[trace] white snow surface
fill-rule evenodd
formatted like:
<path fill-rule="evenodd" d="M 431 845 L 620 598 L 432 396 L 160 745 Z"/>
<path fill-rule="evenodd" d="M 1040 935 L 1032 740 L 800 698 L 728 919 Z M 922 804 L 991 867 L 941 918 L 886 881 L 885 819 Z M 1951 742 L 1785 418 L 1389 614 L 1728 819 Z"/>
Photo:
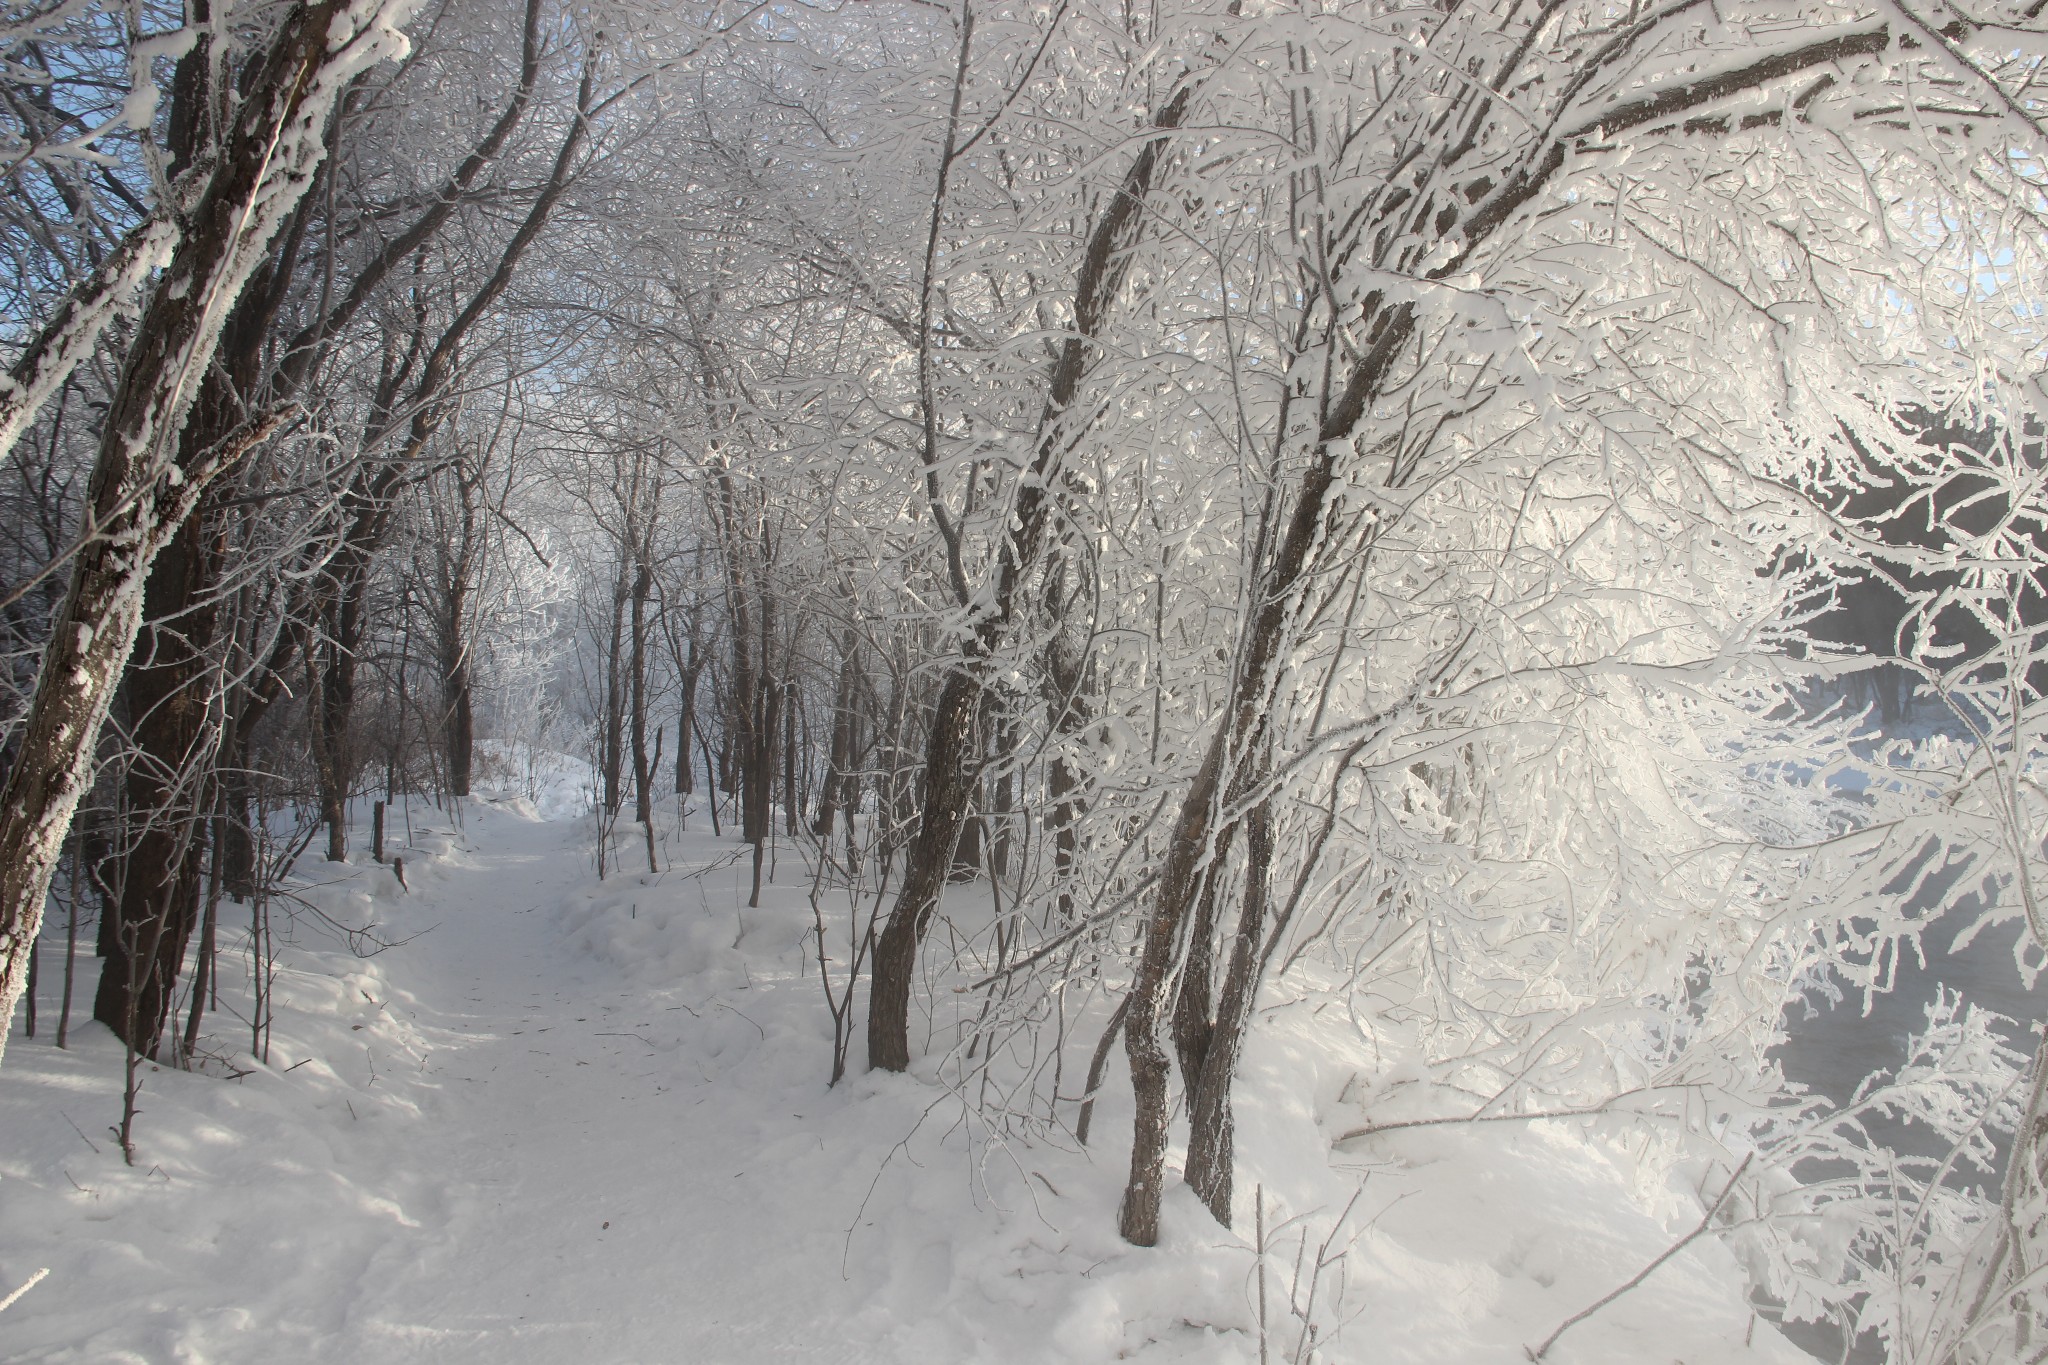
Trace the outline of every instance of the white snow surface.
<path fill-rule="evenodd" d="M 89 1017 L 91 956 L 83 949 L 69 1051 L 53 1047 L 62 935 L 45 938 L 39 1037 L 23 1039 L 19 1010 L 0 1079 L 0 1299 L 44 1266 L 51 1274 L 0 1316 L 0 1360 L 15 1362 L 493 1362 L 1248 1362 L 1261 1360 L 1252 1229 L 1223 1230 L 1183 1188 L 1168 1201 L 1162 1247 L 1138 1251 L 1117 1239 L 1113 1218 L 1128 1156 L 1128 1089 L 1117 1075 L 1096 1117 L 1094 1146 L 992 1139 L 930 1075 L 855 1075 L 828 1090 L 829 1037 L 797 856 L 786 847 L 764 909 L 747 911 L 738 845 L 693 832 L 667 841 L 675 866 L 658 877 L 628 872 L 596 882 L 584 820 L 538 820 L 533 801 L 511 796 L 413 827 L 405 893 L 386 867 L 303 862 L 308 897 L 335 917 L 410 942 L 361 960 L 304 916 L 284 959 L 270 1064 L 249 1057 L 236 905 L 224 905 L 222 1006 L 201 1043 L 247 1076 L 146 1069 L 135 1167 L 124 1166 L 108 1127 L 119 1119 L 120 1048 Z M 1418 1129 L 1331 1148 L 1360 1111 L 1337 1096 L 1362 1065 L 1354 1036 L 1298 1009 L 1262 1018 L 1238 1093 L 1241 1190 L 1263 1189 L 1268 1209 L 1267 1361 L 1514 1363 L 1563 1320 L 1628 1280 L 1700 1219 L 1692 1189 L 1635 1177 L 1625 1134 L 1577 1120 Z M 1565 1365 L 1808 1361 L 1746 1308 L 1735 1258 L 1706 1237 L 1561 1340 L 1545 1359 Z M 1317 1288 L 1313 1344 L 1285 1307 L 1300 1252 L 1312 1259 L 1350 1202 Z"/>

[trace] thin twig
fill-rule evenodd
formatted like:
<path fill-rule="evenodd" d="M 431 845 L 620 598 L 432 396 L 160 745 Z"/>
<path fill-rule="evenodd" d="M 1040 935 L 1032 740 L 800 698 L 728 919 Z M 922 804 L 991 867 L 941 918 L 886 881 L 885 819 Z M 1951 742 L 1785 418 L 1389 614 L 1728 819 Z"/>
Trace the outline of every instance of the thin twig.
<path fill-rule="evenodd" d="M 1541 1346 L 1532 1350 L 1524 1346 L 1525 1355 L 1532 1362 L 1541 1361 L 1548 1350 L 1569 1328 L 1591 1316 L 1647 1279 L 1649 1275 L 1706 1231 L 1755 1157 L 1752 1153 L 1745 1157 L 1695 1228 L 1679 1239 L 1628 1281 L 1585 1309 L 1567 1319 L 1545 1339 Z"/>
<path fill-rule="evenodd" d="M 1611 1106 L 1620 1100 L 1636 1095 L 1666 1090 L 1686 1090 L 1702 1088 L 1697 1082 L 1667 1086 L 1661 1085 L 1645 1086 L 1618 1093 L 1599 1105 L 1579 1108 L 1518 1113 L 1456 1115 L 1392 1121 L 1371 1124 L 1345 1132 L 1333 1140 L 1333 1144 L 1391 1131 L 1438 1125 L 1538 1120 L 1601 1116 L 1612 1113 L 1633 1117 L 1652 1117 L 1657 1115 L 1645 1111 L 1615 1110 Z"/>

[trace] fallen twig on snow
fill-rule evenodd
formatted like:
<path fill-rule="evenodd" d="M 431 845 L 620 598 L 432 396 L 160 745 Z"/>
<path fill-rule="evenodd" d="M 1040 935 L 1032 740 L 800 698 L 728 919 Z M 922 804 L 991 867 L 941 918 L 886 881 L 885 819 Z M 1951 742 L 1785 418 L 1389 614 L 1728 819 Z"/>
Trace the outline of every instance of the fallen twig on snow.
<path fill-rule="evenodd" d="M 1541 1361 L 1552 1345 L 1571 1327 L 1588 1318 L 1647 1279 L 1649 1275 L 1706 1231 L 1753 1160 L 1752 1153 L 1745 1157 L 1701 1219 L 1699 1224 L 1673 1244 L 1629 1280 L 1593 1304 L 1563 1322 L 1535 1349 L 1524 1347 L 1525 1354 L 1531 1362 Z"/>
<path fill-rule="evenodd" d="M 46 1266 L 34 1272 L 27 1281 L 4 1298 L 0 1298 L 0 1312 L 3 1312 L 15 1303 L 24 1295 L 51 1273 Z"/>

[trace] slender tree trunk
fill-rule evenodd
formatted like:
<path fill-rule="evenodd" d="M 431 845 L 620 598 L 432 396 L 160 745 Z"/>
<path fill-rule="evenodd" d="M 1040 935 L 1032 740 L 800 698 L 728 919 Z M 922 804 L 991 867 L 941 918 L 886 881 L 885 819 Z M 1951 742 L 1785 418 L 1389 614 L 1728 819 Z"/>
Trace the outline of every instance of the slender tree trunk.
<path fill-rule="evenodd" d="M 635 819 L 643 825 L 651 825 L 653 816 L 652 774 L 650 769 L 647 736 L 646 659 L 647 631 L 646 606 L 652 587 L 651 569 L 644 560 L 638 566 L 631 589 L 630 612 L 630 666 L 629 679 L 630 738 L 635 784 Z"/>
<path fill-rule="evenodd" d="M 1287 637 L 1290 616 L 1327 513 L 1340 444 L 1348 440 L 1372 394 L 1377 393 L 1414 330 L 1414 308 L 1403 303 L 1365 318 L 1368 344 L 1347 381 L 1345 395 L 1320 427 L 1315 455 L 1303 478 L 1271 569 L 1260 582 L 1259 608 L 1246 626 L 1230 701 L 1211 738 L 1170 833 L 1166 860 L 1143 935 L 1125 1037 L 1136 1102 L 1131 1168 L 1118 1220 L 1125 1239 L 1140 1246 L 1156 1245 L 1167 1136 L 1169 1062 L 1158 1035 L 1182 930 L 1199 897 L 1205 867 L 1223 834 L 1214 824 L 1226 778 L 1250 791 L 1257 782 L 1236 767 L 1245 753 L 1255 751 L 1272 701 L 1273 671 Z"/>
<path fill-rule="evenodd" d="M 347 799 L 356 771 L 351 732 L 358 656 L 363 633 L 362 573 L 352 569 L 341 576 L 330 612 L 321 657 L 309 656 L 314 699 L 312 736 L 321 820 L 327 832 L 326 860 L 333 862 L 347 861 Z"/>
<path fill-rule="evenodd" d="M 805 802 L 801 788 L 798 737 L 799 690 L 796 682 L 791 681 L 782 689 L 783 727 L 783 782 L 785 834 L 793 839 L 799 831 L 800 812 Z"/>
<path fill-rule="evenodd" d="M 707 785 L 714 838 L 722 837 L 720 818 L 720 790 L 714 779 L 715 765 L 708 735 L 699 727 L 698 735 L 707 773 Z"/>
<path fill-rule="evenodd" d="M 813 834 L 824 839 L 830 839 L 844 795 L 843 789 L 852 760 L 856 701 L 858 684 L 857 636 L 850 627 L 845 633 L 841 645 L 841 664 L 834 694 L 832 721 L 826 772 L 821 787 L 818 811 L 812 825 Z"/>
<path fill-rule="evenodd" d="M 631 671 L 630 684 L 631 738 L 635 785 L 635 814 L 642 831 L 650 873 L 658 872 L 653 815 L 654 803 L 653 788 L 655 759 L 650 761 L 647 739 L 648 728 L 647 671 L 647 634 L 646 605 L 652 589 L 652 570 L 646 559 L 641 558 L 633 586 L 631 609 Z"/>
<path fill-rule="evenodd" d="M 688 796 L 695 791 L 691 742 L 700 666 L 697 642 L 694 633 L 690 638 L 681 680 L 681 707 L 677 723 L 678 738 L 675 777 L 675 791 L 678 796 Z"/>
<path fill-rule="evenodd" d="M 605 663 L 605 694 L 600 741 L 600 769 L 604 807 L 610 813 L 621 809 L 624 797 L 625 712 L 627 707 L 626 658 L 626 636 L 631 591 L 627 565 L 622 563 L 611 606 L 609 637 Z"/>
<path fill-rule="evenodd" d="M 193 977 L 191 1001 L 182 1047 L 183 1062 L 189 1066 L 194 1055 L 209 991 L 214 985 L 216 932 L 218 908 L 222 888 L 219 833 L 221 822 L 216 816 L 212 826 L 215 834 L 200 938 Z"/>
<path fill-rule="evenodd" d="M 469 591 L 465 571 L 459 571 L 450 584 L 443 625 L 442 655 L 444 708 L 444 745 L 450 792 L 459 799 L 472 795 L 474 759 L 474 719 L 471 659 L 467 624 Z"/>
<path fill-rule="evenodd" d="M 1124 282 L 1128 251 L 1142 226 L 1143 209 L 1167 141 L 1164 133 L 1180 125 L 1192 92 L 1185 84 L 1154 115 L 1154 127 L 1163 134 L 1145 143 L 1093 224 L 1085 241 L 1074 293 L 1074 330 L 1059 351 L 1049 375 L 1032 466 L 1020 483 L 989 602 L 967 644 L 967 658 L 948 670 L 927 747 L 924 801 L 903 882 L 876 950 L 871 980 L 868 1042 L 870 1067 L 899 1071 L 907 1068 L 909 994 L 919 948 L 952 868 L 980 768 L 975 726 L 981 707 L 981 667 L 1007 632 L 1024 584 L 1037 567 L 1046 523 L 1052 510 L 1050 484 L 1072 436 L 1066 426 L 1111 307 Z"/>

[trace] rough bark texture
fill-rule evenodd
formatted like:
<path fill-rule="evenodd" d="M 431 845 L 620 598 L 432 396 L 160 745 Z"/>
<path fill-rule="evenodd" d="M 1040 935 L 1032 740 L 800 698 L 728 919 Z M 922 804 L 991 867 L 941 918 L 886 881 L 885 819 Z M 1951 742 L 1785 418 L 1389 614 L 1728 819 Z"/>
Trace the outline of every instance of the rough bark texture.
<path fill-rule="evenodd" d="M 900 1072 L 909 1066 L 909 996 L 916 969 L 917 953 L 952 866 L 955 841 L 974 786 L 974 773 L 962 757 L 972 746 L 981 688 L 969 674 L 959 669 L 948 672 L 934 716 L 922 792 L 922 815 L 906 861 L 904 884 L 875 946 L 872 972 L 868 1040 L 870 1067 Z"/>
<path fill-rule="evenodd" d="M 225 727 L 209 693 L 220 673 L 214 663 L 222 613 L 218 598 L 225 559 L 228 478 L 208 486 L 194 514 L 153 565 L 144 590 L 144 629 L 122 681 L 122 710 L 128 718 L 127 804 L 131 824 L 114 884 L 120 888 L 105 966 L 95 995 L 94 1016 L 144 1055 L 154 1055 L 199 908 L 202 870 L 215 803 L 215 768 Z M 303 199 L 276 257 L 251 280 L 228 322 L 179 437 L 181 466 L 201 461 L 212 446 L 230 439 L 259 403 L 264 344 L 288 288 L 308 200 Z M 190 73 L 209 61 L 204 43 L 180 63 L 180 110 L 208 99 L 205 82 Z M 180 147 L 180 160 L 192 160 L 192 148 Z M 196 120 L 174 117 L 174 128 Z"/>
<path fill-rule="evenodd" d="M 1200 1065 L 1189 1073 L 1190 1142 L 1186 1170 L 1187 1181 L 1221 1224 L 1231 1227 L 1234 1155 L 1234 1124 L 1230 1095 L 1261 977 L 1272 844 L 1269 804 L 1262 802 L 1246 818 L 1246 863 L 1239 921 L 1230 939 L 1228 965 Z"/>
<path fill-rule="evenodd" d="M 210 531 L 196 517 L 170 542 L 153 567 L 144 596 L 146 634 L 122 686 L 134 749 L 128 762 L 126 807 L 134 817 L 115 884 L 119 889 L 107 938 L 108 951 L 94 1000 L 93 1016 L 143 1055 L 153 1055 L 168 1016 L 171 996 L 198 913 L 205 840 L 195 836 L 207 802 L 216 729 L 204 683 L 215 614 L 209 595 L 215 579 Z"/>

